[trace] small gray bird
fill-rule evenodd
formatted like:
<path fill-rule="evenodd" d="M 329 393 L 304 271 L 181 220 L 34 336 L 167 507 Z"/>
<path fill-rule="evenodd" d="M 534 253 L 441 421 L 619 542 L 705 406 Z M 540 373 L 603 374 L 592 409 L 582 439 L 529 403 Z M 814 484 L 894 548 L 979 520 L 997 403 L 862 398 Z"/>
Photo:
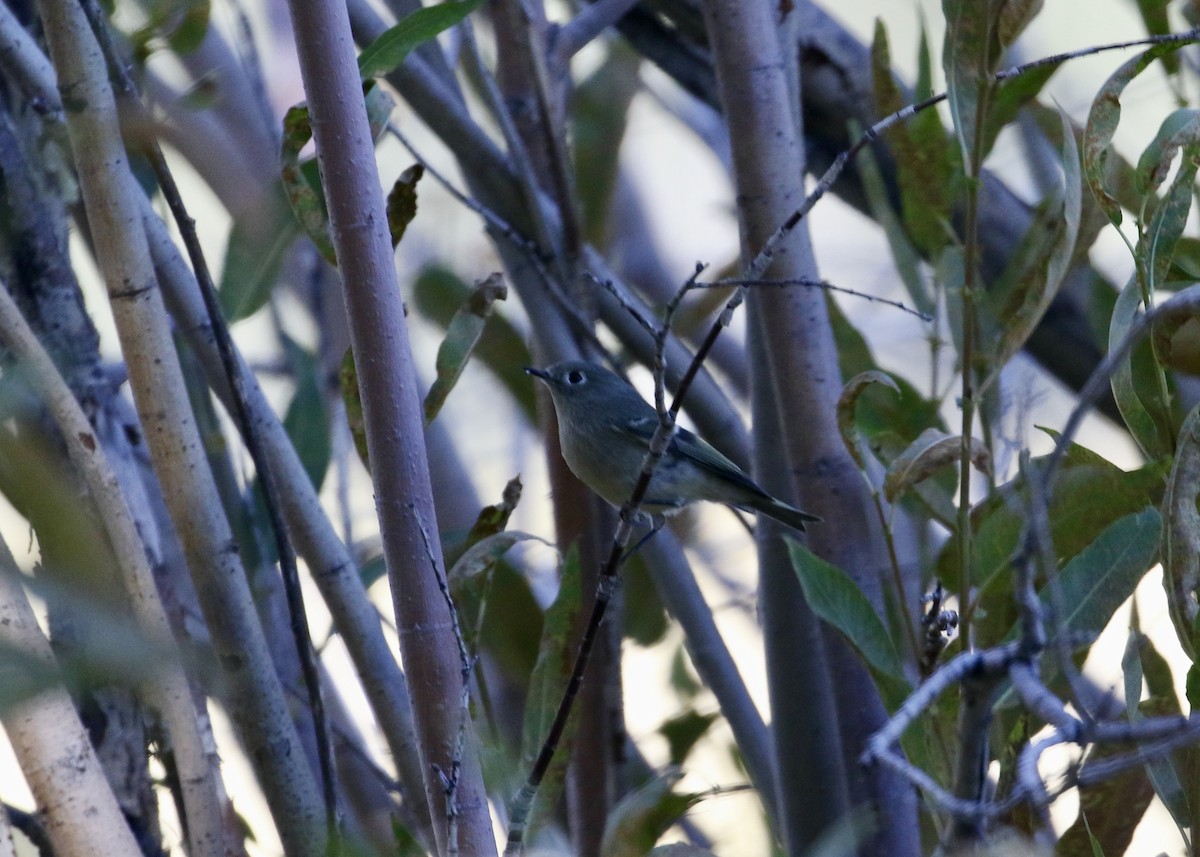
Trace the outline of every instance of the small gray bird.
<path fill-rule="evenodd" d="M 542 369 L 527 367 L 524 371 L 548 384 L 557 413 L 562 454 L 572 473 L 610 504 L 618 508 L 630 499 L 659 420 L 656 411 L 626 381 L 599 365 L 583 361 L 568 361 Z M 802 532 L 806 523 L 822 520 L 773 498 L 735 464 L 689 430 L 678 428 L 648 487 L 641 509 L 655 517 L 672 514 L 693 501 L 703 500 L 726 504 L 743 510 L 759 512 Z"/>

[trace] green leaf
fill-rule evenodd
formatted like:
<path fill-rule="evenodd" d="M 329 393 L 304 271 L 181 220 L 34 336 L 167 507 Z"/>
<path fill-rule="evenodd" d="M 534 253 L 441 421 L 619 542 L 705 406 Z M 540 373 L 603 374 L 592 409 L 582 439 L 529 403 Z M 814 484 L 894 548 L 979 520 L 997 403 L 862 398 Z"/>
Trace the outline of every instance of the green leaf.
<path fill-rule="evenodd" d="M 673 691 L 684 701 L 692 701 L 703 690 L 703 686 L 697 679 L 684 646 L 680 644 L 677 648 L 671 663 L 670 676 L 670 684 Z"/>
<path fill-rule="evenodd" d="M 1195 662 L 1200 651 L 1197 629 L 1197 588 L 1200 583 L 1200 513 L 1197 509 L 1196 499 L 1200 489 L 1200 406 L 1196 406 L 1187 417 L 1182 428 L 1174 461 L 1163 500 L 1163 515 L 1165 519 L 1163 554 L 1163 581 L 1170 613 L 1179 641 L 1188 657 Z"/>
<path fill-rule="evenodd" d="M 330 434 L 329 417 L 318 381 L 320 371 L 319 360 L 284 334 L 283 339 L 284 352 L 296 383 L 296 388 L 284 418 L 283 425 L 314 488 L 320 490 L 332 453 Z"/>
<path fill-rule="evenodd" d="M 1169 174 L 1174 160 L 1180 149 L 1195 143 L 1200 132 L 1200 109 L 1182 108 L 1172 112 L 1163 120 L 1154 138 L 1141 155 L 1135 169 L 1135 188 L 1140 195 L 1146 196 L 1156 191 Z"/>
<path fill-rule="evenodd" d="M 281 184 L 275 183 L 266 203 L 251 216 L 241 217 L 233 223 L 228 237 L 219 290 L 219 297 L 223 313 L 230 323 L 249 317 L 266 303 L 277 282 L 284 255 L 301 232 L 290 209 Z"/>
<path fill-rule="evenodd" d="M 327 261 L 336 266 L 336 256 L 329 233 L 328 214 L 319 177 L 314 174 L 315 161 L 300 162 L 300 153 L 312 138 L 312 130 L 307 106 L 302 104 L 291 108 L 285 113 L 281 146 L 281 179 L 285 194 L 297 223 Z"/>
<path fill-rule="evenodd" d="M 1121 855 L 1127 852 L 1135 830 L 1154 796 L 1154 788 L 1139 768 L 1109 779 L 1089 788 L 1080 790 L 1080 811 L 1075 823 L 1065 832 L 1054 848 L 1056 857 L 1101 857 L 1105 854 Z M 1090 759 L 1097 761 L 1119 754 L 1121 748 L 1110 744 L 1098 746 L 1090 755 Z"/>
<path fill-rule="evenodd" d="M 523 488 L 521 479 L 517 476 L 509 480 L 504 489 L 499 503 L 484 507 L 477 516 L 476 520 L 467 534 L 461 547 L 462 552 L 469 549 L 488 536 L 504 531 L 509 519 L 519 503 Z"/>
<path fill-rule="evenodd" d="M 448 579 L 452 586 L 460 586 L 473 578 L 486 574 L 494 567 L 501 557 L 517 544 L 531 540 L 550 545 L 546 540 L 538 536 L 518 531 L 503 531 L 486 536 L 467 550 L 451 569 Z"/>
<path fill-rule="evenodd" d="M 135 30 L 128 37 L 135 57 L 139 63 L 143 63 L 155 49 L 164 43 L 167 49 L 182 56 L 195 52 L 207 34 L 211 13 L 211 4 L 206 0 L 152 0 L 142 6 L 147 16 L 147 22 Z"/>
<path fill-rule="evenodd" d="M 1024 346 L 1049 308 L 1071 266 L 1079 233 L 1082 207 L 1081 171 L 1078 151 L 1070 119 L 1065 113 L 1060 113 L 1063 132 L 1062 162 L 1065 180 L 1060 199 L 1050 207 L 1055 214 L 1048 230 L 1035 219 L 1034 226 L 1042 231 L 1037 251 L 1029 254 L 1017 253 L 1014 258 L 1021 260 L 1019 282 L 1009 306 L 998 315 L 1004 321 L 993 361 L 997 372 Z"/>
<path fill-rule="evenodd" d="M 1055 627 L 1088 638 L 1098 636 L 1111 619 L 1117 608 L 1131 596 L 1141 580 L 1157 560 L 1163 521 L 1157 509 L 1150 508 L 1124 517 L 1109 526 L 1090 544 L 1073 557 L 1058 574 L 1058 585 L 1065 614 L 1055 617 Z M 1053 600 L 1047 589 L 1039 597 L 1047 611 L 1053 610 Z M 1020 632 L 1019 626 L 1014 626 L 1007 639 L 1016 639 Z"/>
<path fill-rule="evenodd" d="M 1189 823 L 1188 795 L 1183 786 L 1179 769 L 1187 766 L 1178 753 L 1175 757 L 1164 756 L 1148 761 L 1144 769 L 1153 787 L 1155 793 L 1168 810 L 1181 833 L 1186 835 Z M 1179 705 L 1173 694 L 1171 698 L 1153 697 L 1143 701 L 1137 707 L 1136 716 L 1131 715 L 1130 720 L 1135 723 L 1148 717 L 1179 716 Z M 1188 749 L 1181 752 L 1183 756 L 1189 753 Z"/>
<path fill-rule="evenodd" d="M 1157 184 L 1164 180 L 1174 162 L 1176 153 L 1182 151 L 1181 162 L 1171 185 L 1162 201 L 1156 208 L 1144 235 L 1139 242 L 1138 253 L 1150 278 L 1149 287 L 1152 293 L 1163 285 L 1171 265 L 1177 243 L 1186 227 L 1194 193 L 1197 170 L 1200 165 L 1200 111 L 1187 110 L 1171 114 L 1177 119 L 1176 128 L 1164 137 L 1163 130 L 1147 150 L 1139 167 L 1139 174 L 1145 160 L 1154 163 L 1147 181 Z M 1171 116 L 1162 127 L 1167 128 Z"/>
<path fill-rule="evenodd" d="M 712 724 L 718 720 L 720 716 L 718 712 L 703 714 L 689 708 L 681 714 L 663 723 L 658 730 L 668 742 L 670 764 L 674 766 L 682 765 L 694 746 L 708 731 Z"/>
<path fill-rule="evenodd" d="M 961 175 L 956 173 L 956 158 L 937 110 L 926 110 L 884 132 L 897 161 L 897 180 L 900 188 L 903 231 L 898 223 L 871 148 L 864 149 L 859 161 L 864 187 L 876 219 L 883 226 L 904 283 L 918 310 L 932 312 L 928 288 L 910 262 L 910 254 L 916 256 L 909 240 L 931 257 L 954 238 L 951 223 L 955 186 L 961 183 Z M 892 72 L 887 35 L 882 20 L 877 20 L 872 53 L 873 92 L 879 115 L 890 115 L 905 107 L 911 100 L 899 87 Z M 931 94 L 928 90 L 929 57 L 927 40 L 922 29 L 922 78 L 913 97 L 919 100 Z"/>
<path fill-rule="evenodd" d="M 1168 15 L 1169 0 L 1135 0 L 1137 6 L 1147 33 L 1153 36 L 1167 35 L 1171 33 L 1171 28 Z M 1172 74 L 1176 74 L 1179 69 L 1179 58 L 1172 54 L 1163 58 L 1164 67 Z"/>
<path fill-rule="evenodd" d="M 559 591 L 545 616 L 537 661 L 532 673 L 524 710 L 521 759 L 523 769 L 528 770 L 538 755 L 566 688 L 573 664 L 573 629 L 583 601 L 578 548 L 573 544 L 564 557 Z M 535 829 L 547 820 L 552 814 L 564 787 L 569 754 L 561 749 L 569 746 L 578 723 L 577 709 L 569 719 L 560 746 L 543 780 L 530 815 L 530 828 Z"/>
<path fill-rule="evenodd" d="M 1150 357 L 1147 344 L 1143 343 L 1135 347 L 1132 354 L 1124 359 L 1113 371 L 1110 382 L 1117 407 L 1134 440 L 1149 458 L 1155 458 L 1169 453 L 1171 448 L 1168 405 L 1162 398 L 1158 382 L 1158 371 L 1155 365 L 1146 365 Z M 1121 345 L 1138 319 L 1142 296 L 1135 281 L 1130 281 L 1119 295 L 1111 317 L 1109 335 L 1109 349 L 1114 350 Z"/>
<path fill-rule="evenodd" d="M 1160 502 L 1166 463 L 1153 464 L 1128 473 L 1079 446 L 1073 444 L 1048 501 L 1051 537 L 1057 563 L 1063 565 L 1096 539 L 1114 521 Z M 976 624 L 977 644 L 985 647 L 999 641 L 1017 619 L 1011 592 L 1010 562 L 1025 522 L 1027 506 L 1025 480 L 1020 478 L 1003 486 L 972 511 L 972 550 L 970 581 L 978 590 L 977 601 L 984 612 Z M 943 580 L 958 580 L 960 559 L 957 534 L 952 536 L 943 547 L 937 566 L 937 576 Z M 1044 459 L 1035 459 L 1031 472 L 1040 472 Z"/>
<path fill-rule="evenodd" d="M 875 671 L 896 677 L 904 677 L 903 667 L 893 641 L 879 617 L 859 588 L 843 570 L 818 557 L 801 544 L 785 536 L 793 566 L 799 578 L 806 600 L 816 615 L 829 624 L 847 638 Z"/>
<path fill-rule="evenodd" d="M 549 544 L 539 537 L 518 531 L 501 531 L 485 537 L 465 551 L 453 565 L 448 576 L 451 593 L 458 607 L 464 639 L 469 649 L 475 649 L 486 616 L 493 608 L 491 601 L 494 574 L 505 554 L 516 545 L 530 540 Z"/>
<path fill-rule="evenodd" d="M 329 217 L 316 159 L 300 160 L 300 154 L 312 137 L 311 122 L 307 106 L 302 104 L 289 108 L 284 118 L 280 160 L 281 178 L 287 200 L 297 221 L 325 259 L 336 266 L 336 255 L 329 229 Z M 389 95 L 373 83 L 366 83 L 363 90 L 366 111 L 373 139 L 378 140 L 394 107 L 394 103 Z"/>
<path fill-rule="evenodd" d="M 654 573 L 646 561 L 646 555 L 638 551 L 622 567 L 622 581 L 624 604 L 621 617 L 623 637 L 643 647 L 649 647 L 661 641 L 673 625 L 654 582 Z"/>
<path fill-rule="evenodd" d="M 993 148 L 996 139 L 1002 129 L 1015 121 L 1021 111 L 1029 106 L 1065 60 L 1061 60 L 1040 65 L 999 82 L 993 90 L 988 114 L 984 119 L 982 134 L 982 146 L 985 152 Z"/>
<path fill-rule="evenodd" d="M 947 28 L 943 54 L 949 104 L 964 160 L 970 172 L 979 167 L 988 151 L 983 139 L 977 139 L 977 132 L 983 129 L 985 118 L 989 112 L 995 86 L 993 78 L 1006 51 L 1041 8 L 1041 0 L 988 0 L 984 3 L 974 0 L 943 0 L 942 6 Z"/>
<path fill-rule="evenodd" d="M 527 692 L 529 680 L 539 655 L 539 646 L 544 626 L 544 613 L 524 574 L 524 569 L 517 569 L 505 559 L 500 559 L 491 575 L 486 594 L 486 606 L 479 635 L 479 649 L 485 652 L 505 674 L 511 677 L 512 687 L 516 692 Z M 510 753 L 506 753 L 507 767 L 516 768 Z"/>
<path fill-rule="evenodd" d="M 452 0 L 414 11 L 383 33 L 362 51 L 358 59 L 360 75 L 363 80 L 388 74 L 399 66 L 416 47 L 434 38 L 443 31 L 458 24 L 470 13 L 482 5 L 482 0 Z"/>
<path fill-rule="evenodd" d="M 682 775 L 676 771 L 668 771 L 624 796 L 612 810 L 607 819 L 600 849 L 601 857 L 644 857 L 653 847 L 655 842 L 691 808 L 703 798 L 699 794 L 676 794 L 672 789 Z"/>
<path fill-rule="evenodd" d="M 494 273 L 475 286 L 465 303 L 452 318 L 436 358 L 436 377 L 425 399 L 424 408 L 426 426 L 435 418 L 456 383 L 472 354 L 496 301 L 507 299 L 507 290 L 501 274 Z"/>
<path fill-rule="evenodd" d="M 362 582 L 364 589 L 368 589 L 386 575 L 386 561 L 384 555 L 380 554 L 362 563 L 359 569 L 359 577 Z"/>
<path fill-rule="evenodd" d="M 492 313 L 484 325 L 484 332 L 475 348 L 474 357 L 496 375 L 513 398 L 531 421 L 536 419 L 536 404 L 534 391 L 521 367 L 531 364 L 532 360 L 523 335 L 500 313 Z M 452 318 L 469 297 L 470 291 L 467 285 L 450 270 L 436 265 L 423 269 L 414 282 L 412 303 L 418 313 L 445 329 L 449 327 Z"/>
<path fill-rule="evenodd" d="M 197 51 L 208 32 L 211 13 L 211 4 L 205 0 L 192 0 L 184 5 L 182 14 L 173 28 L 165 34 L 170 48 L 180 55 L 187 55 Z"/>

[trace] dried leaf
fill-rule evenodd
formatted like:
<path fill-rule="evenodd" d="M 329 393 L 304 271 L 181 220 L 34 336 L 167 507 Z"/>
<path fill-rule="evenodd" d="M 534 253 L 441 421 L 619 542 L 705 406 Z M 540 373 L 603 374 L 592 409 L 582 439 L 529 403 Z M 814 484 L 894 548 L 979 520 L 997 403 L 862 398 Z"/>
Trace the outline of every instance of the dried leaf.
<path fill-rule="evenodd" d="M 872 384 L 880 384 L 889 387 L 899 395 L 902 391 L 891 377 L 879 370 L 868 370 L 857 375 L 846 384 L 839 398 L 837 406 L 837 423 L 844 444 L 860 469 L 866 469 L 866 457 L 864 453 L 866 442 L 859 429 L 856 418 L 856 408 L 860 394 Z"/>
<path fill-rule="evenodd" d="M 945 466 L 956 463 L 960 460 L 963 442 L 961 436 L 949 435 L 937 429 L 931 428 L 924 431 L 901 456 L 892 462 L 887 471 L 884 484 L 884 493 L 889 502 L 893 502 L 898 496 L 917 483 L 928 478 Z M 980 472 L 990 473 L 990 456 L 982 441 L 972 438 L 971 443 L 971 461 Z"/>

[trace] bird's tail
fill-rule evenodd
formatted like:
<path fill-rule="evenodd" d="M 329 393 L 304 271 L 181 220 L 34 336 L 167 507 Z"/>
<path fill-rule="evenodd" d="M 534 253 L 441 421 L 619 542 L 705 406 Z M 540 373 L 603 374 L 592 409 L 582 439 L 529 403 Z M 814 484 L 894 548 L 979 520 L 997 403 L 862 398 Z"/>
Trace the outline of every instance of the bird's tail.
<path fill-rule="evenodd" d="M 820 522 L 821 518 L 802 511 L 775 499 L 769 497 L 749 505 L 755 510 L 766 515 L 783 524 L 796 530 L 805 531 L 805 522 Z"/>

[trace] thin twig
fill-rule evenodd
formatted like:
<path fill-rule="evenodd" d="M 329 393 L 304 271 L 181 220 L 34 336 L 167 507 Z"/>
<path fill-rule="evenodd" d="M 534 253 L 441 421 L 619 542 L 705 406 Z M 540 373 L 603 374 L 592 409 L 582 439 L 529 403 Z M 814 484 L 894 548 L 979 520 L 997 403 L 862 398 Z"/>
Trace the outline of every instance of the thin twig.
<path fill-rule="evenodd" d="M 428 532 L 420 518 L 415 504 L 410 504 L 411 513 L 416 516 L 428 559 L 447 607 L 454 636 L 458 647 L 461 665 L 462 687 L 460 701 L 460 719 L 451 761 L 451 769 L 448 774 L 435 766 L 442 783 L 446 798 L 447 832 L 447 849 L 450 857 L 457 857 L 459 852 L 457 823 L 458 813 L 457 794 L 459 777 L 462 767 L 470 704 L 470 681 L 473 665 L 460 624 L 457 609 L 450 592 L 448 578 L 435 558 Z"/>
<path fill-rule="evenodd" d="M 490 229 L 498 233 L 524 254 L 546 287 L 551 298 L 572 324 L 575 332 L 600 353 L 604 352 L 604 347 L 592 329 L 591 323 L 579 309 L 577 303 L 569 300 L 563 291 L 559 279 L 554 276 L 549 267 L 552 257 L 491 209 L 459 190 L 449 179 L 418 152 L 405 134 L 393 123 L 389 122 L 387 128 L 436 181 L 459 202 L 479 215 Z"/>
<path fill-rule="evenodd" d="M 934 320 L 932 315 L 909 307 L 900 301 L 869 294 L 851 288 L 839 286 L 822 279 L 797 278 L 769 279 L 729 278 L 711 282 L 696 282 L 693 287 L 702 289 L 735 286 L 762 287 L 774 287 L 801 286 L 817 288 L 863 299 L 873 303 L 886 304 L 916 317 L 925 322 L 930 322 Z"/>
<path fill-rule="evenodd" d="M 1090 47 L 1044 57 L 1015 67 L 997 72 L 994 77 L 995 81 L 1002 82 L 1031 70 L 1050 65 L 1058 65 L 1066 61 L 1105 52 L 1143 46 L 1152 46 L 1161 44 L 1182 43 L 1200 40 L 1200 28 L 1195 28 L 1184 33 L 1155 35 L 1138 39 Z"/>

